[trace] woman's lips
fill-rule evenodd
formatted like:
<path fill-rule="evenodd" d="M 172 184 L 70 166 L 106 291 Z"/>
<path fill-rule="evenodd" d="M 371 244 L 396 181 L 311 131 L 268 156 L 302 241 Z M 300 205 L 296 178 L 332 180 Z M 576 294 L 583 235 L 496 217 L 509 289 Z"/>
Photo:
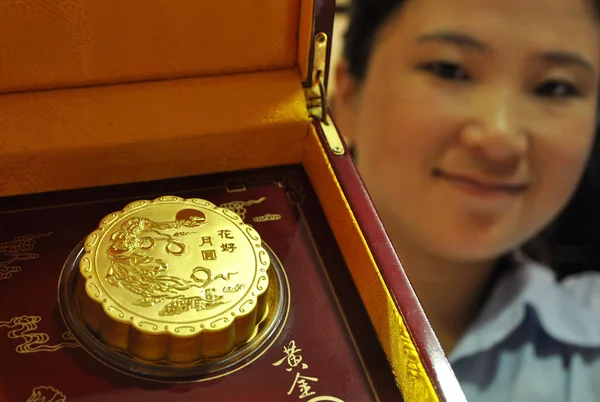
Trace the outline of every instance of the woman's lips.
<path fill-rule="evenodd" d="M 479 176 L 472 174 L 453 173 L 438 169 L 434 169 L 433 173 L 435 177 L 438 177 L 447 180 L 463 187 L 466 187 L 484 193 L 499 193 L 518 194 L 528 189 L 529 185 L 526 181 L 503 181 L 486 178 L 480 178 Z"/>

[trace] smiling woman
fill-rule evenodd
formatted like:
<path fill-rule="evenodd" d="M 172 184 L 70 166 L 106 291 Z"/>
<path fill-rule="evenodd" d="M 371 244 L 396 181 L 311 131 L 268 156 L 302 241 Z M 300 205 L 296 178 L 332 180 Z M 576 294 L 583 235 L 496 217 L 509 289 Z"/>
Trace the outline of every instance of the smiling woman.
<path fill-rule="evenodd" d="M 570 201 L 588 165 L 595 138 L 600 70 L 600 2 L 588 0 L 403 0 L 354 0 L 343 56 L 336 73 L 335 117 L 342 133 L 354 143 L 358 167 L 416 291 L 468 397 L 471 401 L 596 401 L 600 392 L 600 274 L 584 273 L 557 283 L 553 271 L 557 261 L 536 261 L 528 246 L 547 232 Z"/>

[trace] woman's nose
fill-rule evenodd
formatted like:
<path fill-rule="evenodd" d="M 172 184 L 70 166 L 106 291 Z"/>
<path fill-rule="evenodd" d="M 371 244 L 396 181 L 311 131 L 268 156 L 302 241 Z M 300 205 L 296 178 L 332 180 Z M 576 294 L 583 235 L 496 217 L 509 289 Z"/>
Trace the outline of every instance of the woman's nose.
<path fill-rule="evenodd" d="M 481 95 L 473 105 L 467 122 L 463 127 L 459 137 L 461 141 L 476 158 L 494 167 L 508 169 L 514 168 L 527 152 L 528 144 L 528 137 L 523 118 L 523 114 L 519 107 L 518 101 L 514 95 L 507 89 Z"/>

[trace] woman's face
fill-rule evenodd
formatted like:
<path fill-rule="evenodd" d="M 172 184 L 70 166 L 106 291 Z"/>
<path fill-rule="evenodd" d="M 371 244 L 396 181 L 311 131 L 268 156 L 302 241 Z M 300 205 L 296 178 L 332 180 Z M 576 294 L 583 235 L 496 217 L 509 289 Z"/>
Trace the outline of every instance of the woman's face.
<path fill-rule="evenodd" d="M 597 109 L 597 92 L 600 67 L 600 26 L 591 2 L 587 0 L 410 0 L 379 32 L 364 82 L 356 85 L 342 64 L 338 70 L 336 119 L 342 131 L 356 145 L 358 166 L 379 212 L 393 238 L 447 259 L 473 262 L 494 258 L 518 246 L 541 230 L 568 202 L 584 169 L 593 139 Z"/>

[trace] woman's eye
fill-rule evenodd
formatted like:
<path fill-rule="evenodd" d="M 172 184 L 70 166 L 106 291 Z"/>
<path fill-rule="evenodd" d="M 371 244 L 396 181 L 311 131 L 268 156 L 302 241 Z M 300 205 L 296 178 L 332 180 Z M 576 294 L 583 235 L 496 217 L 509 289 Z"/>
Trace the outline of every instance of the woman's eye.
<path fill-rule="evenodd" d="M 535 93 L 540 96 L 546 97 L 559 98 L 565 98 L 579 96 L 580 92 L 576 86 L 566 81 L 553 80 L 555 81 L 547 81 L 541 84 L 535 89 Z"/>
<path fill-rule="evenodd" d="M 450 80 L 465 81 L 471 79 L 463 67 L 458 64 L 452 62 L 442 61 L 435 62 L 427 63 L 421 66 L 421 70 L 422 69 L 431 73 L 438 77 Z"/>

